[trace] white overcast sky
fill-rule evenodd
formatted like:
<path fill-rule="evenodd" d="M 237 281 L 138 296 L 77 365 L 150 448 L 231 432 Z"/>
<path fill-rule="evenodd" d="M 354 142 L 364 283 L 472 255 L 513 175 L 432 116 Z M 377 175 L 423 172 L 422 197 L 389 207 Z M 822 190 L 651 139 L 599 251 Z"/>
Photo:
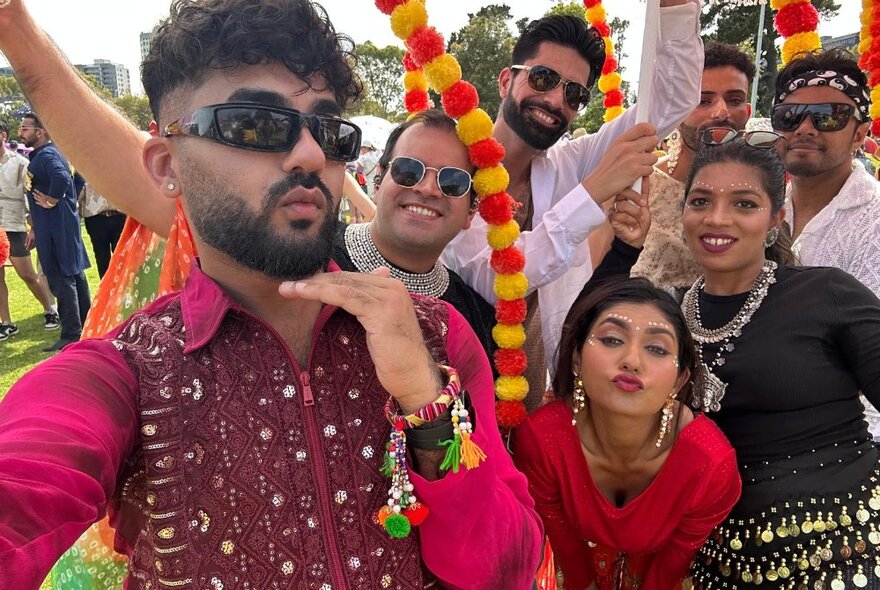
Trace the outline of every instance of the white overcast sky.
<path fill-rule="evenodd" d="M 96 57 L 127 65 L 131 75 L 133 92 L 141 92 L 139 67 L 140 59 L 139 34 L 150 30 L 162 18 L 168 15 L 170 0 L 28 0 L 27 4 L 37 20 L 51 35 L 73 63 L 91 63 Z M 378 11 L 372 0 L 321 0 L 338 30 L 349 35 L 357 42 L 371 41 L 380 46 L 400 43 L 391 33 L 388 17 Z M 429 20 L 446 37 L 466 24 L 468 12 L 476 12 L 480 6 L 505 3 L 511 7 L 515 20 L 524 17 L 537 18 L 556 2 L 549 0 L 427 0 Z M 627 43 L 626 78 L 637 84 L 639 57 L 645 4 L 636 0 L 605 0 L 609 18 L 616 16 L 631 20 Z M 837 0 L 842 5 L 839 14 L 832 22 L 820 22 L 819 35 L 836 36 L 856 32 L 859 26 L 860 0 Z"/>

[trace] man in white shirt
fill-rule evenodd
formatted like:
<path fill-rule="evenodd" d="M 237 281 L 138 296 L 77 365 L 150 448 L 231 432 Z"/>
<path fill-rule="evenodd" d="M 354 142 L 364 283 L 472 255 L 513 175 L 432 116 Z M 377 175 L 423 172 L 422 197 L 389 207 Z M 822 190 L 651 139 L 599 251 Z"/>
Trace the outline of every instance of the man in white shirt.
<path fill-rule="evenodd" d="M 46 330 L 58 329 L 60 323 L 45 277 L 38 274 L 33 265 L 30 252 L 33 242 L 32 230 L 29 231 L 26 224 L 28 215 L 25 198 L 24 181 L 28 166 L 28 160 L 13 150 L 6 147 L 8 136 L 8 128 L 4 125 L 0 125 L 0 231 L 6 232 L 10 242 L 10 260 L 15 271 L 44 308 L 44 326 Z M 4 340 L 18 332 L 18 326 L 12 322 L 8 300 L 8 291 L 5 281 L 5 269 L 0 265 L 0 340 Z"/>
<path fill-rule="evenodd" d="M 880 185 L 853 156 L 862 144 L 869 128 L 869 95 L 866 76 L 847 51 L 833 49 L 817 54 L 812 54 L 793 60 L 779 73 L 771 122 L 775 130 L 786 138 L 781 147 L 790 177 L 786 215 L 794 240 L 793 249 L 803 265 L 837 267 L 853 275 L 880 297 Z M 880 438 L 880 415 L 865 402 L 872 435 Z"/>
<path fill-rule="evenodd" d="M 527 321 L 527 335 L 541 335 L 542 345 L 528 352 L 542 354 L 551 372 L 565 314 L 593 272 L 587 236 L 606 221 L 601 204 L 642 176 L 649 176 L 657 158 L 652 152 L 659 136 L 665 136 L 691 112 L 699 100 L 703 53 L 699 30 L 699 2 L 689 0 L 661 0 L 661 32 L 656 49 L 658 66 L 653 82 L 654 96 L 649 120 L 657 127 L 645 124 L 634 127 L 635 108 L 605 125 L 595 134 L 557 143 L 584 102 L 579 86 L 590 88 L 599 77 L 604 60 L 604 41 L 582 19 L 553 15 L 528 24 L 514 50 L 511 66 L 500 73 L 499 85 L 502 103 L 494 128 L 495 137 L 506 147 L 504 164 L 511 177 L 509 192 L 521 205 L 516 218 L 526 230 L 516 244 L 526 253 L 525 273 L 538 302 Z M 470 229 L 460 234 L 444 253 L 444 261 L 491 303 L 497 299 L 493 292 L 494 272 L 490 266 L 490 251 L 486 243 L 486 223 L 476 218 Z M 530 355 L 530 366 L 534 365 L 535 354 Z"/>

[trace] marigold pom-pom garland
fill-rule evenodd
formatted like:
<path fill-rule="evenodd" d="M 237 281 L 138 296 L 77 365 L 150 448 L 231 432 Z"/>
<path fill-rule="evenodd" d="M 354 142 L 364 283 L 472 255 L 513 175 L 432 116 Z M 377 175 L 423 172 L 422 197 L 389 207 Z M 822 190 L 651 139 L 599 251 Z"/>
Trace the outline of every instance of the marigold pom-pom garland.
<path fill-rule="evenodd" d="M 869 113 L 872 120 L 871 131 L 876 136 L 880 135 L 880 0 L 862 0 L 860 42 L 858 48 L 860 53 L 859 66 L 868 74 L 868 83 L 871 88 L 870 96 L 871 102 Z"/>
<path fill-rule="evenodd" d="M 479 96 L 473 85 L 461 79 L 461 69 L 455 57 L 446 53 L 444 39 L 437 30 L 429 25 L 424 0 L 374 0 L 378 9 L 391 17 L 391 29 L 405 43 L 404 69 L 405 105 L 410 116 L 429 107 L 428 86 L 440 94 L 442 107 L 448 116 L 457 120 L 456 132 L 463 144 L 469 148 L 470 160 L 477 169 L 474 178 L 474 188 L 480 200 L 480 213 L 488 225 L 487 240 L 493 251 L 492 266 L 496 273 L 495 292 L 499 299 L 496 309 L 497 323 L 493 330 L 493 337 L 499 348 L 500 356 L 496 355 L 496 368 L 501 376 L 496 382 L 496 395 L 500 401 L 496 407 L 496 418 L 503 429 L 515 428 L 525 419 L 526 413 L 523 401 L 528 393 L 528 383 L 522 375 L 526 366 L 525 355 L 521 350 L 526 337 L 522 324 L 525 318 L 524 298 L 529 283 L 522 271 L 526 258 L 513 246 L 521 231 L 513 218 L 515 202 L 506 191 L 510 176 L 502 164 L 504 147 L 492 137 L 494 124 L 488 114 L 479 107 Z"/>
<path fill-rule="evenodd" d="M 771 0 L 771 7 L 777 11 L 774 21 L 776 30 L 785 39 L 782 49 L 782 60 L 785 65 L 800 53 L 813 51 L 821 48 L 821 41 L 816 29 L 818 25 L 819 17 L 818 12 L 809 0 Z"/>
<path fill-rule="evenodd" d="M 623 94 L 621 90 L 622 78 L 616 71 L 618 65 L 614 53 L 614 45 L 611 36 L 611 30 L 606 21 L 606 12 L 601 0 L 584 0 L 584 5 L 586 9 L 586 19 L 602 37 L 605 44 L 605 60 L 599 82 L 599 88 L 605 96 L 603 103 L 606 109 L 603 117 L 605 122 L 611 121 L 624 112 L 623 103 Z"/>

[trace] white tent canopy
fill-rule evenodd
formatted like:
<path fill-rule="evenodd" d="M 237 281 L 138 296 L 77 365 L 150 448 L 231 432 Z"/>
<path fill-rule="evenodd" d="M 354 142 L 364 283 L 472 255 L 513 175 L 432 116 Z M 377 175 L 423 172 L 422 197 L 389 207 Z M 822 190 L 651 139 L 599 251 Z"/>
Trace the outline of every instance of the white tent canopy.
<path fill-rule="evenodd" d="M 383 150 L 391 132 L 396 126 L 396 124 L 379 117 L 371 115 L 363 115 L 350 118 L 352 122 L 360 127 L 363 133 L 363 139 L 364 145 L 370 144 L 377 150 Z"/>

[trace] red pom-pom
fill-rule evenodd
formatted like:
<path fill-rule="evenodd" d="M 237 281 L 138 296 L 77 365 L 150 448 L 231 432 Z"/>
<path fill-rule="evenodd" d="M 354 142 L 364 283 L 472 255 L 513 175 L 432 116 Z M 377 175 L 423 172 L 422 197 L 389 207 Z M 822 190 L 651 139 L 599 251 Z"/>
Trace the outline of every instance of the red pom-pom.
<path fill-rule="evenodd" d="M 414 32 L 406 41 L 406 45 L 409 49 L 414 63 L 420 66 L 424 66 L 435 58 L 445 53 L 445 42 L 443 36 L 433 27 L 421 27 Z"/>
<path fill-rule="evenodd" d="M 623 94 L 619 90 L 615 90 L 609 92 L 605 97 L 603 101 L 603 106 L 606 108 L 610 108 L 623 105 Z"/>
<path fill-rule="evenodd" d="M 514 274 L 522 271 L 525 263 L 525 256 L 519 249 L 514 246 L 493 251 L 491 255 L 491 266 L 498 274 Z"/>
<path fill-rule="evenodd" d="M 602 70 L 602 74 L 605 75 L 609 74 L 617 70 L 618 67 L 618 63 L 616 59 L 613 55 L 606 55 Z"/>
<path fill-rule="evenodd" d="M 427 518 L 429 511 L 425 505 L 417 501 L 409 507 L 404 510 L 403 513 L 410 522 L 411 526 L 418 526 Z"/>
<path fill-rule="evenodd" d="M 601 3 L 601 0 L 584 0 L 584 6 L 588 9 L 593 7 Z"/>
<path fill-rule="evenodd" d="M 527 412 L 524 404 L 520 401 L 498 401 L 496 404 L 496 419 L 500 428 L 505 429 L 513 429 L 518 427 L 527 418 Z"/>
<path fill-rule="evenodd" d="M 789 37 L 795 34 L 805 32 L 815 31 L 818 25 L 819 20 L 819 16 L 817 11 L 811 2 L 800 2 L 782 7 L 777 13 L 774 21 L 777 31 L 784 37 Z"/>
<path fill-rule="evenodd" d="M 420 69 L 418 65 L 414 62 L 412 56 L 409 51 L 405 51 L 404 57 L 402 61 L 405 71 L 409 72 L 414 71 Z"/>
<path fill-rule="evenodd" d="M 602 37 L 611 37 L 611 29 L 607 22 L 603 21 L 594 25 L 594 27 L 597 32 Z"/>
<path fill-rule="evenodd" d="M 525 352 L 521 349 L 508 349 L 500 348 L 495 351 L 494 358 L 494 365 L 500 374 L 506 376 L 518 376 L 523 374 L 527 367 L 527 357 Z"/>
<path fill-rule="evenodd" d="M 496 304 L 495 309 L 497 322 L 503 324 L 514 325 L 522 323 L 526 319 L 527 307 L 525 299 L 518 299 L 516 300 L 499 300 Z"/>
<path fill-rule="evenodd" d="M 489 138 L 472 144 L 469 149 L 469 154 L 470 160 L 478 169 L 498 167 L 505 155 L 505 151 L 503 145 L 494 138 Z"/>
<path fill-rule="evenodd" d="M 408 0 L 376 0 L 375 3 L 376 7 L 383 13 L 389 16 L 397 6 L 405 3 Z"/>
<path fill-rule="evenodd" d="M 479 202 L 479 211 L 482 218 L 488 223 L 496 225 L 502 225 L 513 219 L 513 211 L 512 200 L 506 192 L 486 196 Z"/>
<path fill-rule="evenodd" d="M 872 121 L 871 128 L 872 134 L 876 137 L 880 136 L 880 119 L 876 119 Z"/>
<path fill-rule="evenodd" d="M 429 97 L 426 91 L 417 89 L 415 89 L 405 94 L 405 107 L 409 113 L 417 113 L 431 108 L 431 105 Z"/>
<path fill-rule="evenodd" d="M 880 85 L 880 70 L 875 69 L 870 72 L 868 78 L 868 85 L 872 88 L 876 86 Z"/>
<path fill-rule="evenodd" d="M 869 29 L 872 39 L 872 46 L 877 39 L 880 32 L 880 19 L 873 19 L 870 25 Z"/>
<path fill-rule="evenodd" d="M 479 99 L 477 91 L 473 85 L 461 79 L 441 94 L 441 101 L 443 108 L 447 115 L 455 119 L 459 119 L 463 116 L 479 106 Z"/>

